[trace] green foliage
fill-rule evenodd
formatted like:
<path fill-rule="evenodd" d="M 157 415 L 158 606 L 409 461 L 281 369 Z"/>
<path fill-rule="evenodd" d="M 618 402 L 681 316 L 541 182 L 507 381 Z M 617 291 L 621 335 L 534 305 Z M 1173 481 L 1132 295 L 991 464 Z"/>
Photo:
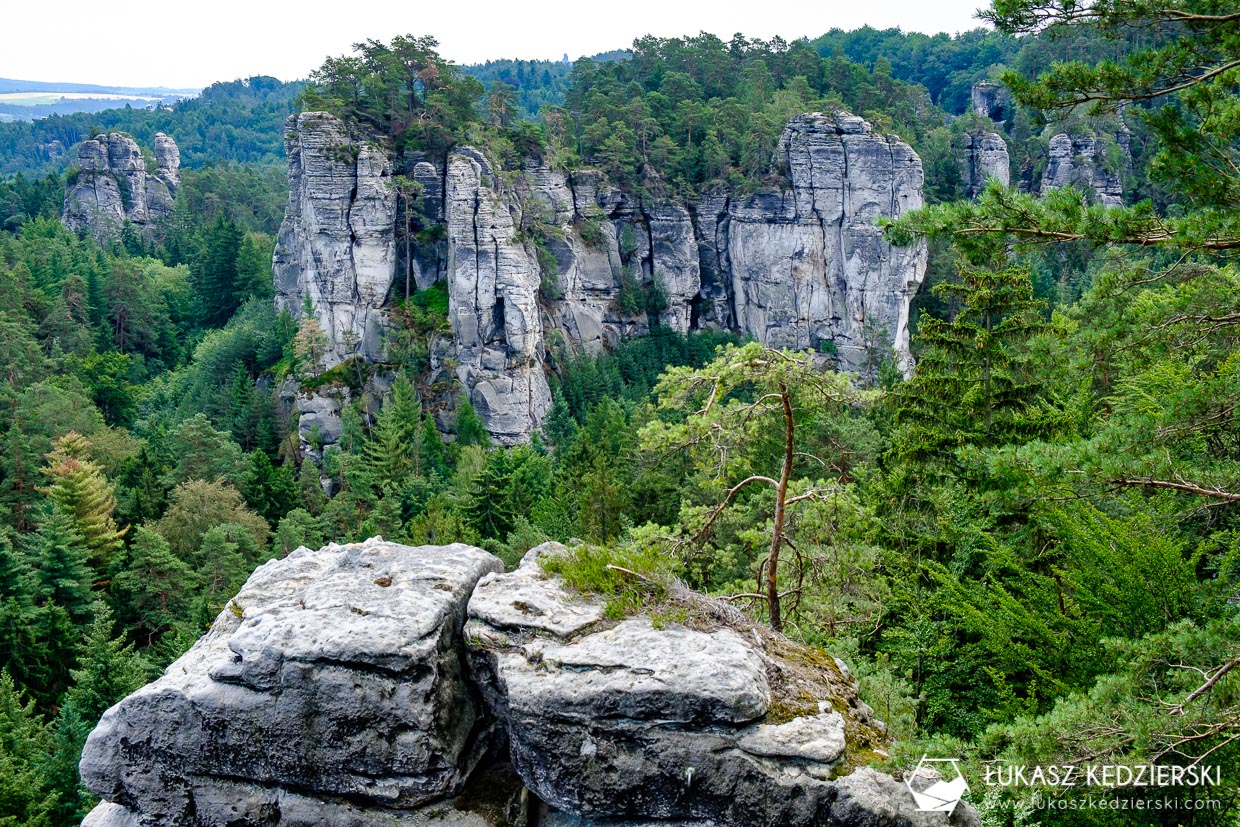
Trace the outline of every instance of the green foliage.
<path fill-rule="evenodd" d="M 581 544 L 563 554 L 548 554 L 541 558 L 541 566 L 547 573 L 560 576 L 571 589 L 586 595 L 599 595 L 605 598 L 605 615 L 615 619 L 654 609 L 665 599 L 673 588 L 674 578 L 669 558 L 650 547 L 611 548 Z"/>
<path fill-rule="evenodd" d="M 462 446 L 476 445 L 485 447 L 489 442 L 489 435 L 486 429 L 485 424 L 468 398 L 464 396 L 457 399 L 456 408 L 456 432 L 458 444 Z"/>
<path fill-rule="evenodd" d="M 0 176 L 17 172 L 42 174 L 50 168 L 63 168 L 73 156 L 67 151 L 93 133 L 117 130 L 131 134 L 141 146 L 153 146 L 155 133 L 163 132 L 176 138 L 184 166 L 192 169 L 214 164 L 277 164 L 283 161 L 283 125 L 303 87 L 303 82 L 283 83 L 273 77 L 258 76 L 211 85 L 197 98 L 182 100 L 168 108 L 136 109 L 128 107 L 87 114 L 53 115 L 30 122 L 0 123 Z M 58 140 L 67 152 L 62 158 L 49 155 L 46 147 Z M 58 213 L 58 208 L 47 214 L 51 217 Z"/>
<path fill-rule="evenodd" d="M 440 152 L 452 144 L 468 124 L 479 119 L 474 105 L 482 93 L 482 85 L 472 78 L 462 75 L 459 69 L 441 58 L 435 50 L 438 44 L 432 36 L 396 36 L 389 45 L 373 39 L 354 45 L 354 55 L 328 59 L 311 75 L 311 83 L 302 95 L 305 108 L 327 110 L 389 138 L 398 150 L 408 147 L 417 147 L 432 153 Z"/>
<path fill-rule="evenodd" d="M 7 827 L 53 827 L 52 812 L 57 803 L 55 793 L 49 789 L 42 768 L 51 743 L 46 725 L 35 709 L 34 701 L 25 699 L 7 671 L 0 671 L 0 825 Z"/>

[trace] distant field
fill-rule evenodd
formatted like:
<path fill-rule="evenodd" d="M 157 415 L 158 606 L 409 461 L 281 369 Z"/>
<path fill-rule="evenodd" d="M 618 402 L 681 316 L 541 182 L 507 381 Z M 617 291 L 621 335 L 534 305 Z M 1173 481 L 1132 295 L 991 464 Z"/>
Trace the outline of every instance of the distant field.
<path fill-rule="evenodd" d="M 132 101 L 155 102 L 163 99 L 155 96 L 126 95 L 118 94 L 71 92 L 41 92 L 20 92 L 0 93 L 0 103 L 19 106 L 42 106 L 53 105 L 62 101 L 83 100 Z"/>

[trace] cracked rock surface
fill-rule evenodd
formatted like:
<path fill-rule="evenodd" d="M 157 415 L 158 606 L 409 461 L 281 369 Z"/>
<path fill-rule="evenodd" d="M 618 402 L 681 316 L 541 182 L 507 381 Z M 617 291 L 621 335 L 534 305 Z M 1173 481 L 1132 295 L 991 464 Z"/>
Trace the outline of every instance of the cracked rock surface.
<path fill-rule="evenodd" d="M 541 560 L 567 551 L 553 542 L 532 550 L 515 571 L 505 574 L 497 557 L 465 545 L 408 547 L 374 538 L 364 543 L 297 552 L 259 567 L 205 635 L 160 678 L 108 710 L 86 743 L 80 767 L 84 783 L 104 801 L 83 821 L 84 827 L 546 827 L 550 825 L 649 827 L 809 827 L 813 825 L 925 825 L 946 823 L 918 813 L 903 783 L 855 763 L 885 742 L 881 725 L 856 695 L 856 684 L 834 659 L 754 626 L 726 607 L 681 588 L 674 597 L 690 610 L 683 625 L 644 617 L 610 618 L 602 601 L 577 595 L 544 571 Z M 960 806 L 950 824 L 977 825 L 972 808 Z"/>

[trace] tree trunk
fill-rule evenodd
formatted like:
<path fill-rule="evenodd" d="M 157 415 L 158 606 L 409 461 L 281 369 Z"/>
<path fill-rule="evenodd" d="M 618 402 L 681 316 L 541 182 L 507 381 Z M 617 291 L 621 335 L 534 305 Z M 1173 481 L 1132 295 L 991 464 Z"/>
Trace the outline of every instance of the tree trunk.
<path fill-rule="evenodd" d="M 779 388 L 784 415 L 785 435 L 785 452 L 782 470 L 777 488 L 772 540 L 766 568 L 766 589 L 770 623 L 773 630 L 780 631 L 783 625 L 777 576 L 780 550 L 783 542 L 787 491 L 793 468 L 794 454 L 794 430 L 795 426 L 789 390 L 785 384 L 781 382 Z"/>

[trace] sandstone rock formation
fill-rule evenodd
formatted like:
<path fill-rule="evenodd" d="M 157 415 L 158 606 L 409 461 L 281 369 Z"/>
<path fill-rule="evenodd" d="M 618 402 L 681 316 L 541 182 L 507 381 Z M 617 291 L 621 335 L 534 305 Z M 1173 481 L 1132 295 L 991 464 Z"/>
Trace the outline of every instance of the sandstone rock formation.
<path fill-rule="evenodd" d="M 606 621 L 601 601 L 571 595 L 558 578 L 545 575 L 540 560 L 566 551 L 554 543 L 531 550 L 514 573 L 484 576 L 471 598 L 466 633 L 484 692 L 508 734 L 512 764 L 531 791 L 551 807 L 579 818 L 638 823 L 798 826 L 862 823 L 877 816 L 864 801 L 883 776 L 866 772 L 847 782 L 858 755 L 882 746 L 881 726 L 856 695 L 856 685 L 838 662 L 746 623 L 728 609 L 685 593 L 691 625 L 656 628 L 648 617 Z M 909 795 L 881 795 L 890 824 L 922 824 Z M 856 819 L 838 817 L 853 807 Z"/>
<path fill-rule="evenodd" d="M 1009 116 L 1012 103 L 1010 93 L 1006 87 L 989 81 L 980 81 L 971 87 L 971 109 L 977 115 L 998 122 L 1006 120 Z"/>
<path fill-rule="evenodd" d="M 537 428 L 552 399 L 542 365 L 546 350 L 538 303 L 540 267 L 527 245 L 518 242 L 515 220 L 495 181 L 495 171 L 482 153 L 466 148 L 451 154 L 447 161 L 447 181 L 444 208 L 448 239 L 448 265 L 449 311 L 459 364 L 456 376 L 471 393 L 471 401 L 483 417 L 491 434 L 504 445 L 521 441 Z"/>
<path fill-rule="evenodd" d="M 159 679 L 109 709 L 86 743 L 81 764 L 83 781 L 105 800 L 86 818 L 85 827 L 289 827 L 293 825 L 512 827 L 567 825 L 762 827 L 810 825 L 924 825 L 948 823 L 940 816 L 918 813 L 904 784 L 857 764 L 880 745 L 881 731 L 842 663 L 739 621 L 729 609 L 687 592 L 677 596 L 694 608 L 688 626 L 639 618 L 607 620 L 598 601 L 574 595 L 541 568 L 546 555 L 564 552 L 553 543 L 531 551 L 516 572 L 503 575 L 498 559 L 466 545 L 411 548 L 373 539 L 361 544 L 300 550 L 258 569 L 203 638 Z M 961 804 L 950 824 L 977 825 L 973 809 Z"/>
<path fill-rule="evenodd" d="M 329 342 L 324 366 L 330 367 L 355 354 L 371 362 L 383 358 L 384 308 L 395 272 L 395 192 L 389 184 L 393 166 L 386 153 L 368 141 L 352 137 L 340 121 L 327 113 L 308 112 L 290 117 L 284 130 L 290 189 L 284 220 L 278 235 L 273 264 L 277 306 L 300 316 L 306 297 Z"/>
<path fill-rule="evenodd" d="M 78 148 L 78 175 L 66 189 L 63 220 L 69 230 L 86 232 L 103 244 L 119 237 L 126 221 L 143 231 L 152 231 L 159 222 L 172 214 L 179 181 L 180 155 L 174 139 L 162 133 L 156 133 L 154 151 L 157 171 L 150 175 L 140 149 L 131 136 L 120 132 L 111 132 L 83 141 Z"/>
<path fill-rule="evenodd" d="M 229 824 L 236 814 L 253 820 L 262 812 L 279 812 L 308 792 L 341 805 L 411 808 L 457 794 L 488 746 L 486 716 L 467 690 L 461 635 L 466 600 L 481 575 L 501 569 L 500 561 L 480 550 L 458 545 L 419 552 L 376 539 L 360 545 L 299 551 L 258 568 L 204 637 L 157 680 L 107 712 L 89 739 L 80 765 L 84 783 L 104 799 L 129 809 L 143 825 Z"/>
<path fill-rule="evenodd" d="M 1108 158 L 1107 143 L 1090 133 L 1056 134 L 1050 139 L 1048 163 L 1041 182 L 1041 194 L 1066 186 L 1076 186 L 1093 193 L 1100 204 L 1110 207 L 1123 206 L 1123 184 L 1120 174 L 1131 162 L 1128 146 L 1130 137 L 1126 129 L 1121 129 L 1115 136 L 1114 149 L 1120 159 Z"/>
<path fill-rule="evenodd" d="M 761 193 L 728 207 L 727 221 L 717 221 L 716 258 L 730 262 L 735 328 L 775 347 L 836 351 L 842 368 L 852 371 L 873 370 L 886 352 L 893 349 L 905 371 L 912 370 L 907 327 L 910 302 L 924 276 L 927 256 L 924 245 L 896 248 L 886 242 L 876 222 L 922 206 L 922 162 L 907 144 L 895 137 L 876 135 L 868 123 L 847 113 L 815 114 L 794 117 L 781 138 L 778 153 L 792 184 L 791 191 Z"/>
<path fill-rule="evenodd" d="M 680 332 L 719 326 L 776 346 L 833 352 L 841 369 L 869 372 L 893 349 L 903 369 L 911 369 L 907 330 L 909 304 L 926 271 L 925 247 L 895 248 L 885 242 L 875 221 L 921 206 L 922 162 L 907 144 L 846 113 L 814 114 L 793 118 L 781 139 L 777 161 L 790 185 L 739 197 L 720 184 L 689 201 L 625 193 L 596 170 L 559 171 L 532 160 L 523 169 L 500 171 L 481 151 L 461 146 L 440 160 L 417 154 L 401 159 L 406 174 L 422 186 L 423 213 L 443 228 L 443 239 L 409 248 L 409 274 L 420 289 L 442 278 L 448 286 L 451 342 L 431 345 L 433 369 L 456 376 L 499 444 L 526 442 L 551 405 L 544 362 L 552 335 L 577 351 L 598 352 L 625 337 L 644 334 L 653 322 Z M 296 313 L 307 295 L 329 340 L 333 362 L 355 352 L 369 360 L 381 359 L 382 310 L 394 275 L 397 202 L 383 181 L 392 171 L 374 148 L 351 138 L 335 118 L 307 112 L 288 123 L 290 198 L 274 261 L 278 303 Z"/>
<path fill-rule="evenodd" d="M 1006 188 L 1011 183 L 1010 162 L 1008 147 L 1002 136 L 993 132 L 978 131 L 964 134 L 961 156 L 961 173 L 966 185 L 966 190 L 968 198 L 976 198 L 985 187 L 987 180 L 996 179 Z"/>

